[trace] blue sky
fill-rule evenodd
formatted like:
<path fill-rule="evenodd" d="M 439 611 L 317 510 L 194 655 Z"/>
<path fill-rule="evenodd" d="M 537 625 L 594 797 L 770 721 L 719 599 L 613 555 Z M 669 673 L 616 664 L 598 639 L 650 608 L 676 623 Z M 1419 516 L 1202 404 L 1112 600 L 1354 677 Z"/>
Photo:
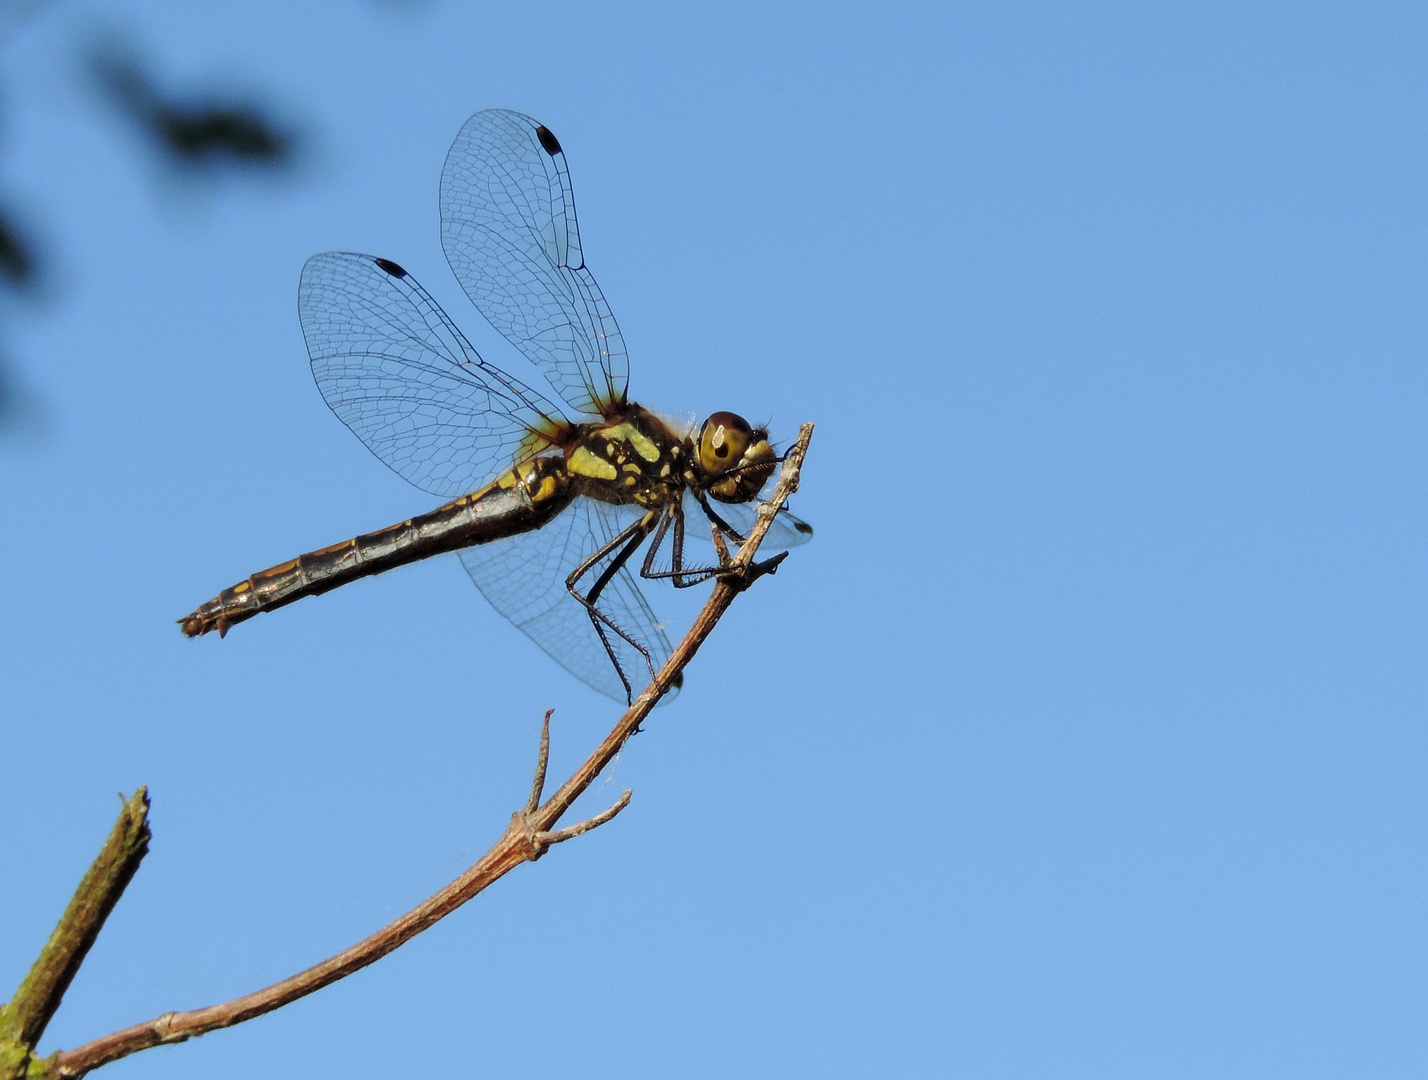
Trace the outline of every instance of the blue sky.
<path fill-rule="evenodd" d="M 664 708 L 587 800 L 592 810 L 634 788 L 619 822 L 521 869 L 396 956 L 275 1016 L 107 1067 L 112 1076 L 362 1076 L 433 1070 L 464 1076 L 1340 1077 L 1423 1073 L 1425 830 L 1425 249 L 1428 245 L 1428 19 L 1413 5 L 787 5 L 251 3 L 53 4 L 6 42 L 1 186 L 28 211 L 56 264 L 45 305 L 9 313 L 3 348 L 43 419 L 0 449 L 0 715 L 10 782 L 0 982 L 17 983 L 119 809 L 114 793 L 151 785 L 155 843 L 41 1047 L 69 1047 L 125 1024 L 247 992 L 344 947 L 444 884 L 496 838 L 527 789 L 541 711 L 555 707 L 555 767 L 571 767 L 615 716 L 484 604 L 452 557 L 381 576 L 193 643 L 173 621 L 248 572 L 430 508 L 434 501 L 379 465 L 325 408 L 309 373 L 294 302 L 301 263 L 319 250 L 367 250 L 409 268 L 495 363 L 514 357 L 461 295 L 438 245 L 437 182 L 447 146 L 473 110 L 514 107 L 551 126 L 568 151 L 587 255 L 630 346 L 632 397 L 673 414 L 734 409 L 790 438 L 804 419 L 819 424 L 795 508 L 819 533 L 736 606 Z M 118 127 L 76 77 L 78 43 L 97 24 L 126 26 L 170 80 L 259 87 L 312 137 L 303 166 L 287 180 L 182 184 Z"/>

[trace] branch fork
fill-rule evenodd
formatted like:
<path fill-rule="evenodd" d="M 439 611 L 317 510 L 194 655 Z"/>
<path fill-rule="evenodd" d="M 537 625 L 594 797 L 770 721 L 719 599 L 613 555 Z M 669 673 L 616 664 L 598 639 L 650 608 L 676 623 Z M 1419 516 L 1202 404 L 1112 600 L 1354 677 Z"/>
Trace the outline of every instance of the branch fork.
<path fill-rule="evenodd" d="M 540 828 L 535 824 L 537 812 L 540 808 L 546 776 L 549 753 L 549 723 L 554 710 L 550 709 L 544 713 L 537 766 L 531 794 L 524 809 L 515 813 L 512 818 L 512 830 L 519 830 L 525 839 L 528 850 L 527 859 L 532 862 L 541 858 L 550 847 L 583 834 L 609 822 L 629 804 L 633 792 L 627 789 L 613 805 L 603 812 L 573 826 L 555 830 Z"/>

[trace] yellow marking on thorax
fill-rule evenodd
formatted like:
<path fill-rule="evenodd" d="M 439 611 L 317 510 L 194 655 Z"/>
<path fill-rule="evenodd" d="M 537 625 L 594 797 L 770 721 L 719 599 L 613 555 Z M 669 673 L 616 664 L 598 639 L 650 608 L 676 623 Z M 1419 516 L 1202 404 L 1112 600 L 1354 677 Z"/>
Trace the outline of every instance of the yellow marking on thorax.
<path fill-rule="evenodd" d="M 621 439 L 629 443 L 640 457 L 651 463 L 659 460 L 660 452 L 655 443 L 631 424 L 626 422 L 601 430 L 599 434 L 608 440 Z"/>
<path fill-rule="evenodd" d="M 576 448 L 568 460 L 568 467 L 571 472 L 596 479 L 611 480 L 617 476 L 617 470 L 611 463 L 600 458 L 583 445 Z"/>

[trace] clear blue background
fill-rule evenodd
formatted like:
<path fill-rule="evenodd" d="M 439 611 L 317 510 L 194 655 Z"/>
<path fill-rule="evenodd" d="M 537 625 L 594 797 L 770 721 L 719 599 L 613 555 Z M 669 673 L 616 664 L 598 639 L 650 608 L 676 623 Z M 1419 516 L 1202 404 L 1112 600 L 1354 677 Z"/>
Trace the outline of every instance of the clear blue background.
<path fill-rule="evenodd" d="M 589 258 L 627 335 L 637 400 L 679 414 L 732 408 L 791 436 L 803 419 L 819 425 L 796 507 L 819 535 L 737 605 L 689 671 L 687 690 L 632 743 L 586 804 L 593 812 L 631 786 L 635 801 L 617 823 L 523 868 L 395 956 L 272 1017 L 110 1066 L 105 1076 L 897 1077 L 1318 1077 L 1423 1075 L 1428 1068 L 1425 908 L 1425 255 L 1428 245 L 1428 17 L 1418 4 L 951 5 L 245 3 L 53 4 L 5 44 L 4 188 L 25 194 L 59 261 L 50 309 L 13 318 L 5 347 L 46 417 L 0 456 L 0 677 L 6 790 L 0 984 L 17 984 L 129 790 L 151 785 L 153 848 L 41 1045 L 68 1048 L 120 1025 L 250 991 L 349 944 L 453 877 L 500 832 L 527 789 L 542 709 L 556 707 L 556 769 L 581 758 L 616 714 L 486 607 L 452 558 L 392 573 L 243 625 L 225 640 L 183 641 L 173 620 L 252 570 L 428 508 L 433 501 L 385 469 L 328 413 L 310 379 L 295 310 L 296 275 L 310 253 L 353 248 L 397 259 L 429 287 L 492 360 L 512 358 L 454 285 L 439 248 L 435 193 L 445 150 L 469 112 L 496 105 L 525 110 L 555 130 L 568 150 Z M 172 180 L 75 80 L 75 44 L 94 18 L 123 16 L 169 79 L 247 78 L 316 135 L 297 177 L 200 189 Z"/>

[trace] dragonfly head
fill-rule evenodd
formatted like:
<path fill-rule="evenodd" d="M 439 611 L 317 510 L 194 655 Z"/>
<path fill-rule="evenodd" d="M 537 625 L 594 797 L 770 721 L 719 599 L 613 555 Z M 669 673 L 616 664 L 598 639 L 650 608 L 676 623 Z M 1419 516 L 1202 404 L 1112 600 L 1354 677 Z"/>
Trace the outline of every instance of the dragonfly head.
<path fill-rule="evenodd" d="M 748 502 L 756 497 L 773 473 L 778 457 L 769 443 L 767 430 L 753 427 L 741 417 L 730 412 L 715 412 L 704 422 L 695 441 L 694 450 L 698 464 L 709 479 L 707 490 L 716 500 L 728 503 Z"/>

